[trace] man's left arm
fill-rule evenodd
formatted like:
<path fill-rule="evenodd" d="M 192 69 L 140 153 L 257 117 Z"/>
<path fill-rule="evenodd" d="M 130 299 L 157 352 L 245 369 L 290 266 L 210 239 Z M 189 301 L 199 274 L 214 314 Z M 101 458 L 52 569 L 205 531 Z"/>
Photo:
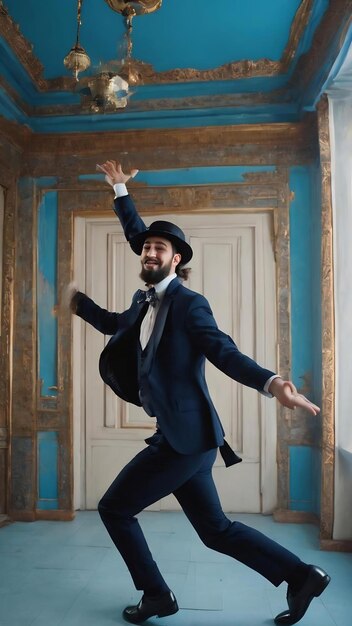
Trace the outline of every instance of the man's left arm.
<path fill-rule="evenodd" d="M 315 415 L 320 411 L 319 407 L 312 403 L 303 395 L 298 393 L 293 383 L 282 379 L 273 372 L 262 367 L 251 358 L 241 352 L 231 338 L 218 328 L 209 305 L 205 298 L 200 297 L 199 303 L 189 311 L 187 318 L 187 328 L 198 349 L 219 369 L 233 379 L 240 383 L 253 388 L 260 392 L 264 390 L 269 380 L 267 391 L 271 394 L 284 406 L 292 409 L 300 407 Z"/>

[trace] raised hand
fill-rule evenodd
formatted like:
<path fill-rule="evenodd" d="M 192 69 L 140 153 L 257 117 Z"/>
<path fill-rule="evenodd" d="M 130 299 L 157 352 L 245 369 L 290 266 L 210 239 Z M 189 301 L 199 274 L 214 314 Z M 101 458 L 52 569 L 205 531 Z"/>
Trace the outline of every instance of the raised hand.
<path fill-rule="evenodd" d="M 271 383 L 269 387 L 269 392 L 273 394 L 283 406 L 292 409 L 299 407 L 307 411 L 313 415 L 317 415 L 320 411 L 319 407 L 311 402 L 304 396 L 298 392 L 294 384 L 290 381 L 285 381 L 280 378 L 275 378 Z"/>
<path fill-rule="evenodd" d="M 115 160 L 107 160 L 105 163 L 96 165 L 96 169 L 104 173 L 106 182 L 112 186 L 118 183 L 125 183 L 131 178 L 135 177 L 139 170 L 133 168 L 129 174 L 125 174 L 122 170 L 121 164 L 116 162 Z"/>

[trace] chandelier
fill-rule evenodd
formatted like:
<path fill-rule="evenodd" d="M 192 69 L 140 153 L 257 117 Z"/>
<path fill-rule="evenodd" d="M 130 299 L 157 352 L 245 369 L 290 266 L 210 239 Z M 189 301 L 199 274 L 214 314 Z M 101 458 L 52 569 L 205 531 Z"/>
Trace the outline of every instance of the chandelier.
<path fill-rule="evenodd" d="M 143 73 L 148 72 L 149 65 L 132 58 L 132 40 L 133 20 L 135 16 L 152 13 L 161 7 L 162 0 L 137 0 L 133 1 L 117 0 L 105 0 L 109 7 L 123 16 L 125 28 L 122 59 L 107 63 L 106 67 L 93 76 L 84 79 L 85 85 L 79 90 L 82 95 L 90 98 L 90 108 L 94 113 L 110 109 L 127 107 L 128 98 L 131 94 L 131 87 L 143 83 Z M 80 74 L 89 68 L 91 64 L 90 58 L 80 43 L 81 16 L 83 0 L 77 0 L 77 25 L 76 42 L 64 59 L 64 64 L 67 69 L 71 70 L 78 83 Z"/>

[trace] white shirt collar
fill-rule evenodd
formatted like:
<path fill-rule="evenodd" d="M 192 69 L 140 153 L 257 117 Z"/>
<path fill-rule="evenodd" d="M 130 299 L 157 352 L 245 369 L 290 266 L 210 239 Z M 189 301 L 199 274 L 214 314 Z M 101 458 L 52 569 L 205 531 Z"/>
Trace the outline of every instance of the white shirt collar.
<path fill-rule="evenodd" d="M 173 279 L 177 277 L 176 273 L 174 273 L 168 276 L 158 283 L 154 285 L 156 293 L 160 296 L 161 294 L 162 296 Z"/>

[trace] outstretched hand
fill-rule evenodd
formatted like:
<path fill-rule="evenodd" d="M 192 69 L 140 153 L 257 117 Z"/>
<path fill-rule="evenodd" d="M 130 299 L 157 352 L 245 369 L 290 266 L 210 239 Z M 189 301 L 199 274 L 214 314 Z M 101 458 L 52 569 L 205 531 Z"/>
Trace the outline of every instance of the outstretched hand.
<path fill-rule="evenodd" d="M 69 309 L 74 312 L 74 308 L 73 304 L 74 300 L 74 296 L 78 293 L 78 285 L 74 282 L 70 282 L 64 289 L 62 295 L 62 304 L 65 309 Z"/>
<path fill-rule="evenodd" d="M 139 170 L 133 168 L 129 174 L 125 174 L 122 170 L 121 164 L 116 162 L 115 160 L 107 160 L 105 163 L 96 165 L 96 169 L 104 173 L 106 182 L 112 186 L 118 183 L 126 183 L 130 178 L 134 178 L 137 174 Z"/>
<path fill-rule="evenodd" d="M 269 392 L 273 394 L 283 406 L 292 409 L 299 407 L 307 411 L 313 415 L 317 415 L 320 411 L 319 407 L 311 402 L 304 396 L 298 392 L 294 384 L 290 381 L 285 381 L 280 378 L 274 378 L 269 387 Z"/>

